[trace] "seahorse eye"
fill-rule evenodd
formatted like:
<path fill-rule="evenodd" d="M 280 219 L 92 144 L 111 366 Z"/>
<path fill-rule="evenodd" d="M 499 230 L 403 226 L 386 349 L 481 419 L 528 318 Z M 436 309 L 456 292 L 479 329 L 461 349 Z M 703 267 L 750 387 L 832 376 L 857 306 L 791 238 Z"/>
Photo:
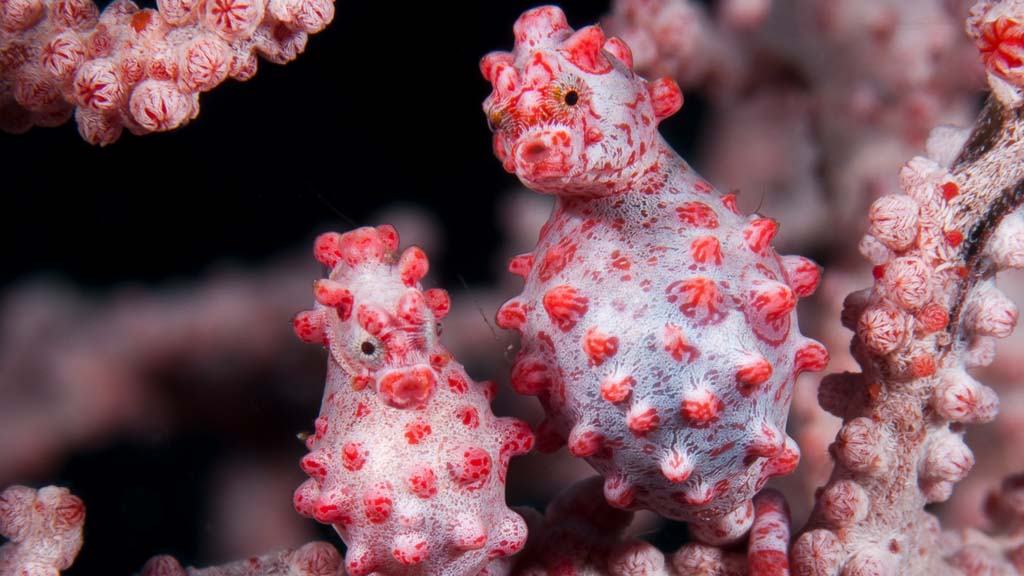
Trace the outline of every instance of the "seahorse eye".
<path fill-rule="evenodd" d="M 499 112 L 494 112 L 487 115 L 488 128 L 489 128 L 491 132 L 495 132 L 499 130 L 501 126 L 503 119 L 503 115 Z"/>
<path fill-rule="evenodd" d="M 565 93 L 564 97 L 564 101 L 566 105 L 571 106 L 575 106 L 579 101 L 579 93 L 575 90 L 570 90 Z"/>
<path fill-rule="evenodd" d="M 376 345 L 368 340 L 361 343 L 360 350 L 364 355 L 370 356 L 374 355 L 376 351 Z"/>

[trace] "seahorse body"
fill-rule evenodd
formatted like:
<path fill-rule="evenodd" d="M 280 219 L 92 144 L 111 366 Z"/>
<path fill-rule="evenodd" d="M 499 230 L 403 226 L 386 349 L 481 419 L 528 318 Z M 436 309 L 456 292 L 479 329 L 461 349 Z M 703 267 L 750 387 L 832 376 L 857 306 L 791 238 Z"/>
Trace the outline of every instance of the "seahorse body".
<path fill-rule="evenodd" d="M 535 441 L 528 425 L 511 418 L 496 418 L 488 405 L 494 394 L 494 383 L 472 381 L 439 341 L 439 322 L 451 306 L 447 293 L 438 289 L 423 291 L 418 281 L 427 273 L 428 261 L 421 249 L 410 248 L 397 258 L 398 235 L 390 225 L 321 235 L 315 243 L 314 255 L 332 271 L 314 285 L 316 309 L 296 315 L 295 330 L 300 339 L 326 345 L 329 351 L 327 382 L 315 433 L 306 440 L 310 452 L 302 461 L 302 468 L 311 477 L 295 492 L 294 505 L 301 514 L 334 526 L 348 546 L 345 565 L 350 574 L 496 574 L 503 564 L 490 561 L 513 554 L 523 546 L 527 534 L 524 520 L 505 506 L 504 485 L 509 457 L 529 451 Z"/>
<path fill-rule="evenodd" d="M 587 459 L 605 478 L 604 493 L 609 502 L 624 509 L 649 508 L 671 518 L 690 521 L 704 540 L 725 541 L 741 536 L 751 521 L 751 499 L 769 477 L 792 471 L 800 457 L 797 445 L 784 432 L 795 376 L 804 370 L 821 370 L 829 359 L 824 347 L 798 333 L 795 311 L 797 299 L 812 294 L 818 281 L 819 267 L 803 257 L 777 255 L 770 243 L 779 226 L 772 219 L 738 214 L 733 196 L 718 193 L 677 155 L 658 134 L 657 123 L 679 109 L 683 97 L 672 80 L 646 81 L 632 72 L 629 48 L 594 25 L 573 32 L 559 8 L 543 7 L 526 12 L 515 24 L 515 51 L 490 53 L 480 65 L 494 89 L 483 105 L 494 134 L 494 150 L 506 169 L 532 189 L 557 196 L 555 208 L 533 252 L 512 259 L 510 270 L 526 279 L 522 294 L 500 308 L 497 323 L 520 332 L 523 344 L 513 368 L 511 383 L 519 393 L 538 395 L 548 416 L 538 430 L 538 448 L 552 450 L 567 442 L 570 453 Z"/>

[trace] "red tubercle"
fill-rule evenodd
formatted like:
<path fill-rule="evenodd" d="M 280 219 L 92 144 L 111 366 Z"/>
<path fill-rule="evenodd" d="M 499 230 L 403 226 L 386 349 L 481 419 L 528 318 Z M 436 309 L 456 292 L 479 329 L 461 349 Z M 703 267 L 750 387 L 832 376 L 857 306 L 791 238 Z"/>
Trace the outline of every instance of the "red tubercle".
<path fill-rule="evenodd" d="M 606 377 L 601 383 L 600 388 L 602 397 L 607 401 L 613 403 L 618 403 L 623 401 L 631 394 L 632 390 L 636 383 L 635 379 L 631 376 L 619 376 L 614 375 Z"/>
<path fill-rule="evenodd" d="M 154 10 L 146 8 L 135 13 L 130 20 L 130 26 L 136 33 L 140 33 L 148 27 L 153 20 L 153 15 L 157 12 Z"/>
<path fill-rule="evenodd" d="M 325 479 L 331 462 L 331 457 L 329 453 L 319 450 L 305 455 L 300 462 L 300 466 L 303 471 L 312 478 L 320 482 Z"/>
<path fill-rule="evenodd" d="M 690 247 L 692 259 L 696 262 L 702 264 L 709 264 L 720 265 L 723 259 L 719 240 L 713 236 L 702 236 L 694 239 L 691 243 Z"/>
<path fill-rule="evenodd" d="M 722 195 L 721 199 L 721 203 L 731 212 L 735 214 L 739 214 L 736 194 L 732 193 Z"/>
<path fill-rule="evenodd" d="M 767 218 L 758 218 L 749 223 L 744 229 L 743 234 L 746 245 L 756 254 L 762 254 L 770 245 L 770 243 L 778 231 L 778 224 L 775 220 Z"/>
<path fill-rule="evenodd" d="M 468 379 L 458 372 L 452 372 L 447 379 L 448 387 L 453 393 L 460 394 L 465 394 L 469 389 Z"/>
<path fill-rule="evenodd" d="M 426 538 L 418 534 L 415 533 L 411 534 L 403 534 L 396 537 L 392 552 L 392 556 L 401 564 L 405 566 L 414 566 L 420 564 L 426 560 L 429 556 L 430 549 Z"/>
<path fill-rule="evenodd" d="M 762 322 L 775 323 L 787 317 L 796 308 L 796 295 L 790 287 L 778 282 L 768 281 L 755 286 L 750 295 L 749 308 L 755 312 L 755 316 Z"/>
<path fill-rule="evenodd" d="M 491 456 L 482 448 L 475 446 L 468 446 L 455 452 L 452 459 L 448 464 L 448 471 L 453 480 L 465 488 L 471 490 L 478 489 L 486 482 L 490 475 L 492 466 Z"/>
<path fill-rule="evenodd" d="M 339 236 L 337 240 L 337 250 L 342 260 L 349 266 L 356 266 L 360 264 L 379 263 L 384 261 L 385 255 L 395 251 L 391 244 L 392 238 L 397 238 L 397 233 L 389 226 L 382 226 L 377 228 L 365 227 L 355 229 Z M 382 234 L 383 229 L 386 233 Z"/>
<path fill-rule="evenodd" d="M 628 428 L 637 436 L 645 436 L 659 427 L 661 420 L 656 409 L 652 407 L 635 407 L 627 413 L 626 419 Z"/>
<path fill-rule="evenodd" d="M 324 321 L 323 314 L 317 310 L 302 311 L 293 318 L 293 329 L 297 337 L 307 343 L 323 344 L 327 342 L 326 327 Z"/>
<path fill-rule="evenodd" d="M 395 312 L 396 317 L 407 325 L 418 326 L 425 324 L 427 320 L 426 315 L 428 309 L 422 292 L 414 288 L 410 288 L 399 298 Z"/>
<path fill-rule="evenodd" d="M 429 498 L 433 496 L 437 493 L 437 489 L 436 476 L 433 470 L 426 464 L 418 464 L 413 466 L 412 470 L 407 478 L 407 484 L 411 492 L 420 498 Z"/>
<path fill-rule="evenodd" d="M 429 359 L 429 363 L 434 370 L 441 371 L 451 360 L 451 354 L 446 351 L 442 352 L 438 352 L 430 354 Z"/>
<path fill-rule="evenodd" d="M 498 388 L 497 383 L 493 381 L 487 380 L 479 383 L 485 398 L 489 402 L 493 402 L 497 396 L 498 392 Z"/>
<path fill-rule="evenodd" d="M 716 421 L 725 406 L 723 401 L 710 391 L 705 389 L 699 389 L 686 392 L 680 406 L 681 414 L 689 425 L 700 428 L 705 427 Z"/>
<path fill-rule="evenodd" d="M 551 372 L 547 362 L 539 356 L 521 353 L 512 366 L 512 374 L 509 379 L 516 393 L 528 396 L 535 396 L 541 393 L 551 385 Z"/>
<path fill-rule="evenodd" d="M 716 282 L 710 278 L 699 276 L 673 282 L 665 290 L 667 299 L 669 303 L 677 304 L 679 311 L 699 324 L 714 324 L 719 322 L 725 317 L 724 300 Z"/>
<path fill-rule="evenodd" d="M 619 339 L 603 332 L 597 327 L 591 327 L 585 333 L 582 340 L 582 348 L 589 358 L 590 365 L 595 366 L 599 366 L 618 352 Z"/>
<path fill-rule="evenodd" d="M 660 463 L 660 470 L 665 478 L 674 483 L 682 483 L 689 479 L 694 469 L 693 463 L 689 457 L 684 452 L 672 449 Z"/>
<path fill-rule="evenodd" d="M 794 374 L 798 375 L 804 371 L 817 372 L 823 370 L 827 365 L 829 361 L 829 355 L 827 349 L 821 344 L 815 341 L 809 341 L 797 350 L 794 361 Z"/>
<path fill-rule="evenodd" d="M 399 247 L 399 235 L 397 231 L 392 225 L 386 224 L 375 227 L 378 237 L 384 248 L 385 253 L 396 253 Z"/>
<path fill-rule="evenodd" d="M 362 468 L 366 461 L 367 453 L 362 443 L 356 442 L 347 442 L 342 448 L 341 454 L 342 458 L 342 465 L 350 471 L 357 471 Z"/>
<path fill-rule="evenodd" d="M 767 458 L 774 457 L 782 453 L 785 448 L 785 437 L 778 429 L 771 425 L 763 422 L 760 427 L 756 428 L 749 444 L 747 445 L 746 452 L 748 458 Z"/>
<path fill-rule="evenodd" d="M 536 440 L 535 436 L 528 424 L 519 420 L 511 419 L 506 419 L 502 431 L 503 441 L 501 452 L 504 455 L 509 456 L 525 454 L 532 450 Z"/>
<path fill-rule="evenodd" d="M 386 481 L 381 481 L 373 484 L 364 492 L 363 499 L 364 513 L 368 521 L 374 524 L 380 524 L 386 521 L 390 517 L 393 506 L 393 489 L 390 483 Z"/>
<path fill-rule="evenodd" d="M 799 298 L 805 298 L 811 296 L 815 292 L 820 281 L 821 273 L 821 269 L 816 263 L 809 259 L 799 256 L 787 256 L 783 258 L 784 268 L 789 281 L 789 284 Z"/>
<path fill-rule="evenodd" d="M 539 264 L 538 275 L 541 281 L 546 282 L 550 280 L 556 275 L 560 273 L 574 260 L 578 246 L 577 242 L 570 237 L 564 237 L 556 244 L 548 248 Z"/>
<path fill-rule="evenodd" d="M 568 448 L 571 454 L 577 457 L 588 457 L 597 454 L 602 447 L 605 441 L 604 435 L 597 431 L 592 429 L 577 426 L 572 431 L 568 440 Z"/>
<path fill-rule="evenodd" d="M 672 323 L 667 323 L 662 333 L 662 341 L 663 349 L 677 362 L 689 363 L 699 357 L 699 351 L 693 346 L 688 343 L 681 327 Z"/>
<path fill-rule="evenodd" d="M 456 419 L 469 429 L 475 429 L 479 427 L 480 423 L 479 413 L 475 407 L 466 405 L 458 408 L 456 415 Z"/>
<path fill-rule="evenodd" d="M 381 336 L 386 327 L 390 326 L 392 321 L 388 312 L 376 304 L 364 303 L 358 306 L 356 317 L 358 324 L 365 330 L 372 335 L 377 336 Z"/>
<path fill-rule="evenodd" d="M 753 355 L 741 364 L 736 373 L 737 388 L 744 397 L 750 395 L 771 378 L 773 371 L 772 365 L 764 356 L 758 354 Z"/>
<path fill-rule="evenodd" d="M 446 317 L 450 310 L 451 305 L 450 298 L 446 290 L 438 288 L 427 289 L 423 294 L 425 300 L 428 307 L 432 312 L 436 320 L 440 320 Z"/>
<path fill-rule="evenodd" d="M 570 285 L 561 285 L 550 289 L 543 296 L 542 303 L 550 319 L 558 329 L 564 332 L 570 331 L 586 313 L 589 307 L 589 299 L 579 293 L 577 289 Z"/>
<path fill-rule="evenodd" d="M 319 440 L 323 438 L 326 434 L 329 426 L 329 419 L 324 416 L 318 416 L 314 423 L 314 427 L 315 433 L 311 438 L 315 440 Z"/>
<path fill-rule="evenodd" d="M 498 326 L 504 329 L 513 329 L 521 332 L 527 321 L 527 307 L 525 303 L 517 299 L 513 299 L 505 303 L 499 310 L 496 316 L 496 322 Z"/>
<path fill-rule="evenodd" d="M 418 417 L 406 424 L 404 434 L 407 441 L 410 445 L 416 445 L 420 443 L 432 433 L 432 429 L 429 423 L 422 418 Z"/>
<path fill-rule="evenodd" d="M 402 281 L 406 286 L 415 286 L 427 273 L 429 269 L 429 262 L 426 255 L 422 249 L 414 246 L 405 250 L 401 256 L 398 265 L 399 270 Z"/>
<path fill-rule="evenodd" d="M 636 486 L 631 483 L 624 476 L 618 475 L 606 479 L 603 488 L 604 495 L 606 500 L 611 506 L 622 509 L 628 509 L 634 502 L 638 491 Z"/>
<path fill-rule="evenodd" d="M 348 320 L 351 314 L 354 300 L 352 293 L 337 282 L 329 279 L 319 279 L 314 284 L 314 296 L 317 302 L 325 306 L 336 308 L 338 317 L 343 321 Z"/>
<path fill-rule="evenodd" d="M 605 35 L 598 25 L 583 27 L 563 42 L 561 49 L 566 55 L 568 60 L 586 72 L 594 74 L 605 74 L 611 72 L 613 68 L 602 50 L 605 40 Z"/>
<path fill-rule="evenodd" d="M 719 225 L 718 217 L 712 208 L 703 202 L 692 201 L 683 203 L 675 209 L 676 214 L 680 222 L 688 226 L 699 228 L 716 229 Z"/>
<path fill-rule="evenodd" d="M 522 278 L 527 278 L 533 266 L 533 253 L 525 253 L 513 257 L 509 263 L 508 270 L 513 274 Z"/>
<path fill-rule="evenodd" d="M 341 234 L 334 232 L 327 232 L 318 236 L 314 243 L 314 255 L 317 260 L 327 267 L 333 269 L 340 260 L 342 256 L 341 249 Z"/>
<path fill-rule="evenodd" d="M 655 116 L 658 121 L 662 120 L 674 114 L 682 107 L 684 99 L 678 84 L 671 78 L 663 77 L 656 80 L 649 82 L 647 86 Z M 695 190 L 701 193 L 701 188 L 706 186 L 708 193 L 712 187 L 702 180 L 695 183 Z M 640 120 L 647 120 L 644 116 Z"/>

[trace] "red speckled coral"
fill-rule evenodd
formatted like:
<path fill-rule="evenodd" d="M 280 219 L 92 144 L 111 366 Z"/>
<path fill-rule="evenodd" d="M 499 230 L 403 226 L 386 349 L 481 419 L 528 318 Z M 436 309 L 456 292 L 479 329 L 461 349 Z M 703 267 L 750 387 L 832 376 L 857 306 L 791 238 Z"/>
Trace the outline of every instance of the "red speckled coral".
<path fill-rule="evenodd" d="M 288 63 L 304 50 L 308 34 L 320 31 L 334 18 L 334 0 L 158 0 L 157 9 L 141 8 L 130 0 L 114 0 L 101 12 L 91 0 L 0 0 L 0 130 L 19 134 L 35 126 L 60 126 L 74 114 L 81 136 L 91 144 L 106 145 L 118 140 L 124 128 L 136 134 L 171 130 L 188 122 L 199 113 L 199 94 L 212 89 L 229 77 L 244 81 L 256 74 L 257 54 L 274 63 Z"/>
<path fill-rule="evenodd" d="M 328 233 L 318 237 L 313 252 L 332 272 L 313 286 L 318 307 L 295 317 L 295 330 L 302 340 L 324 343 L 330 351 L 327 384 L 315 434 L 306 441 L 310 450 L 301 467 L 312 477 L 295 492 L 294 505 L 302 514 L 333 525 L 348 545 L 346 568 L 352 575 L 395 574 L 499 572 L 487 562 L 517 552 L 526 540 L 526 527 L 521 517 L 504 506 L 504 483 L 509 457 L 529 451 L 535 439 L 527 426 L 516 419 L 494 417 L 488 404 L 494 393 L 493 383 L 475 383 L 439 342 L 439 320 L 449 311 L 448 294 L 438 289 L 423 291 L 418 282 L 427 272 L 429 262 L 421 249 L 409 248 L 397 258 L 398 236 L 392 226 L 356 229 L 343 235 Z"/>
<path fill-rule="evenodd" d="M 664 79 L 649 83 L 632 72 L 629 47 L 592 26 L 573 32 L 558 7 L 541 7 L 525 13 L 515 25 L 515 51 L 488 54 L 480 67 L 495 89 L 483 105 L 494 132 L 494 150 L 506 168 L 535 191 L 557 195 L 556 205 L 533 253 L 515 257 L 509 269 L 527 280 L 522 295 L 503 305 L 497 322 L 522 334 L 522 348 L 512 371 L 512 384 L 519 393 L 539 395 L 547 413 L 538 441 L 543 449 L 554 449 L 566 442 L 572 454 L 585 458 L 605 476 L 605 498 L 618 508 L 650 508 L 666 516 L 691 521 L 699 538 L 714 543 L 732 540 L 745 533 L 753 518 L 751 498 L 770 476 L 791 472 L 799 459 L 798 447 L 784 432 L 796 373 L 823 369 L 828 357 L 823 346 L 798 334 L 794 309 L 798 298 L 812 294 L 818 280 L 818 267 L 802 257 L 779 257 L 769 245 L 778 225 L 770 219 L 737 214 L 733 196 L 718 194 L 661 139 L 656 124 L 679 109 L 683 98 L 674 82 Z"/>

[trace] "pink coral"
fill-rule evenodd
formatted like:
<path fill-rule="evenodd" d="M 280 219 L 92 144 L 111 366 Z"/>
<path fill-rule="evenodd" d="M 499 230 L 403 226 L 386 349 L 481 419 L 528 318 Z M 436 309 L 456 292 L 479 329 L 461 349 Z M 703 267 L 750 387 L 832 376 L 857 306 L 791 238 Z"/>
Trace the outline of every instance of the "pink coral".
<path fill-rule="evenodd" d="M 903 168 L 899 180 L 905 195 L 881 198 L 873 204 L 868 240 L 860 245 L 876 265 L 874 287 L 849 296 L 842 316 L 857 333 L 850 348 L 864 372 L 832 379 L 821 405 L 845 419 L 831 450 L 838 466 L 819 498 L 808 528 L 794 546 L 795 573 L 808 575 L 841 570 L 846 574 L 922 573 L 942 568 L 937 521 L 922 509 L 926 503 L 944 501 L 975 463 L 973 452 L 963 443 L 964 424 L 992 421 L 998 405 L 997 394 L 971 377 L 966 370 L 992 361 L 991 339 L 1009 336 L 1017 320 L 1017 308 L 995 286 L 995 273 L 1018 261 L 1012 253 L 1015 243 L 1006 241 L 1008 231 L 1017 228 L 1022 195 L 1020 98 L 1015 97 L 1015 79 L 989 63 L 994 92 L 973 131 L 952 137 L 943 129 L 929 142 L 929 158 L 916 157 Z M 1012 2 L 979 3 L 970 24 L 983 51 L 992 49 L 982 33 L 994 23 L 1022 16 L 1023 4 Z M 978 561 L 980 552 L 967 546 L 952 556 L 951 563 L 968 574 L 994 573 L 992 566 Z"/>
<path fill-rule="evenodd" d="M 409 574 L 446 570 L 466 574 L 482 571 L 491 560 L 515 553 L 525 544 L 526 527 L 521 518 L 504 506 L 505 476 L 509 457 L 529 451 L 535 438 L 526 424 L 512 418 L 495 418 L 488 405 L 495 393 L 493 382 L 474 383 L 439 341 L 440 321 L 451 307 L 447 293 L 437 289 L 423 291 L 418 281 L 428 272 L 428 260 L 420 248 L 410 248 L 397 256 L 398 234 L 389 226 L 320 235 L 313 250 L 318 260 L 330 268 L 330 275 L 314 284 L 317 308 L 297 315 L 294 328 L 301 339 L 326 345 L 330 356 L 324 400 L 301 467 L 312 477 L 295 492 L 294 503 L 300 513 L 334 526 L 348 545 L 346 567 L 353 576 L 372 573 Z"/>
<path fill-rule="evenodd" d="M 83 543 L 83 527 L 85 519 L 85 507 L 83 501 L 64 488 L 50 486 L 37 490 L 22 486 L 13 486 L 0 493 L 0 535 L 11 541 L 0 547 L 0 574 L 15 576 L 48 576 L 55 575 L 71 566 Z"/>
<path fill-rule="evenodd" d="M 173 557 L 164 555 L 151 558 L 142 569 L 141 576 L 339 576 L 343 573 L 340 554 L 333 546 L 324 542 L 312 542 L 294 550 L 284 550 L 223 565 L 201 569 L 191 568 L 186 569 Z"/>
<path fill-rule="evenodd" d="M 124 128 L 136 134 L 170 130 L 187 123 L 199 113 L 199 94 L 215 87 L 229 77 L 244 81 L 256 74 L 257 54 L 280 65 L 294 59 L 305 47 L 307 35 L 322 30 L 334 17 L 334 0 L 159 0 L 158 9 L 140 8 L 130 0 L 116 0 L 100 13 L 91 0 L 2 0 L 0 8 L 0 129 L 18 134 L 34 126 L 59 126 L 74 114 L 81 136 L 91 144 L 107 145 L 117 140 Z"/>
<path fill-rule="evenodd" d="M 533 252 L 514 258 L 509 270 L 527 279 L 523 294 L 505 304 L 498 314 L 498 325 L 520 331 L 524 343 L 512 371 L 512 386 L 522 393 L 539 395 L 549 418 L 540 427 L 542 449 L 567 442 L 573 455 L 584 457 L 605 476 L 605 497 L 617 507 L 653 509 L 666 516 L 691 521 L 699 536 L 714 543 L 741 537 L 753 520 L 750 499 L 769 477 L 790 472 L 800 456 L 795 443 L 783 434 L 795 373 L 823 368 L 828 358 L 823 346 L 801 336 L 794 326 L 796 300 L 813 292 L 819 270 L 803 257 L 779 257 L 769 245 L 778 227 L 771 219 L 736 214 L 732 196 L 718 194 L 661 140 L 656 125 L 681 107 L 682 97 L 674 82 L 664 79 L 649 83 L 632 73 L 629 47 L 592 26 L 573 32 L 559 9 L 545 6 L 525 13 L 515 24 L 516 51 L 491 53 L 482 61 L 482 70 L 495 89 L 483 105 L 494 131 L 494 148 L 505 167 L 532 189 L 557 196 L 555 210 Z"/>

